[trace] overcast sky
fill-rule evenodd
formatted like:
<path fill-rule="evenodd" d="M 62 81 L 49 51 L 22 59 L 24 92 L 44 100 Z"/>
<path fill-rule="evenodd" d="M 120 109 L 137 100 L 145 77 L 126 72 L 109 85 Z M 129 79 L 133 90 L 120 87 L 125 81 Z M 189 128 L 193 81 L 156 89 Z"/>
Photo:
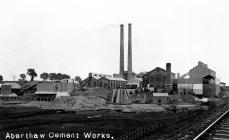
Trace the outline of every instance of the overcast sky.
<path fill-rule="evenodd" d="M 100 0 L 35 0 L 8 0 L 6 1 L 0 1 L 0 47 L 1 51 L 0 60 L 0 74 L 4 76 L 4 80 L 12 80 L 14 74 L 18 78 L 20 73 L 26 73 L 27 68 L 34 68 L 39 75 L 43 72 L 57 72 L 69 74 L 72 77 L 78 75 L 84 78 L 91 72 L 111 74 L 119 72 L 119 24 L 125 24 L 125 54 L 127 51 L 127 27 L 128 23 L 132 23 L 133 53 L 133 71 L 137 73 L 144 71 L 149 71 L 157 67 L 165 68 L 167 62 L 172 63 L 172 72 L 183 74 L 187 72 L 200 61 L 208 64 L 208 67 L 216 71 L 217 76 L 223 82 L 229 83 L 229 64 L 228 60 L 229 34 L 229 0 L 140 0 Z M 125 55 L 125 70 L 126 68 L 127 56 Z"/>

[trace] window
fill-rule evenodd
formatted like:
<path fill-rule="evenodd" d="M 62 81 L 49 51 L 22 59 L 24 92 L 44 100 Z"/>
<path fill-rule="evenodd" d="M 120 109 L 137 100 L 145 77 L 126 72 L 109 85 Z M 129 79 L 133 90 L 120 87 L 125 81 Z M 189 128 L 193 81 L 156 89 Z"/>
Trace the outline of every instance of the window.
<path fill-rule="evenodd" d="M 58 85 L 56 83 L 55 88 L 55 90 L 58 90 Z"/>
<path fill-rule="evenodd" d="M 91 87 L 91 81 L 88 82 L 88 87 Z"/>
<path fill-rule="evenodd" d="M 166 76 L 163 76 L 162 78 L 162 82 L 165 83 L 166 81 Z"/>
<path fill-rule="evenodd" d="M 96 82 L 95 83 L 94 81 L 93 86 L 96 87 Z"/>
<path fill-rule="evenodd" d="M 155 81 L 161 81 L 161 74 L 156 74 L 155 77 Z"/>
<path fill-rule="evenodd" d="M 154 82 L 154 77 L 152 76 L 150 76 L 150 82 L 154 83 L 152 82 Z"/>

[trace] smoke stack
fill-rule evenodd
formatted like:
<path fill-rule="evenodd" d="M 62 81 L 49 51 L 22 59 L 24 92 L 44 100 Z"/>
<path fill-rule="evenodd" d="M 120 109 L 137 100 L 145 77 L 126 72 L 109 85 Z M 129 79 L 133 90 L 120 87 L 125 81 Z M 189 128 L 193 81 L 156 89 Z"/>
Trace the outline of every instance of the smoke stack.
<path fill-rule="evenodd" d="M 128 27 L 128 76 L 127 80 L 130 80 L 131 79 L 133 74 L 132 73 L 132 32 L 131 25 L 129 22 Z"/>
<path fill-rule="evenodd" d="M 120 26 L 120 70 L 119 74 L 123 77 L 124 77 L 124 26 L 122 23 Z"/>
<path fill-rule="evenodd" d="M 172 84 L 171 77 L 171 63 L 166 63 L 166 67 L 167 75 L 167 84 Z"/>

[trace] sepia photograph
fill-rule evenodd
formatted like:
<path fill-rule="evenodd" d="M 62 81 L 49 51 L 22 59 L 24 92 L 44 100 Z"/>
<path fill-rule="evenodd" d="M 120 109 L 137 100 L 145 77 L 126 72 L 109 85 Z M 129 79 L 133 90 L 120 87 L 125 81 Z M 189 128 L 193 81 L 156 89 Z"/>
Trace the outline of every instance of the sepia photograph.
<path fill-rule="evenodd" d="M 0 140 L 229 140 L 229 63 L 228 59 L 229 49 L 229 0 L 91 0 L 1 0 L 0 5 L 0 129 Z"/>

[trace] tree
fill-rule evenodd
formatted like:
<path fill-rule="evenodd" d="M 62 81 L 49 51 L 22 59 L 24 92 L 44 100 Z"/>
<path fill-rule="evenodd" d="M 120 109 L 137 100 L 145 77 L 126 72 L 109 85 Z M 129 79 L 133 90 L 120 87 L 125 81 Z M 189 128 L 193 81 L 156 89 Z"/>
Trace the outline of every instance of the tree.
<path fill-rule="evenodd" d="M 62 80 L 63 78 L 63 74 L 59 73 L 57 73 L 55 78 L 57 79 L 55 80 Z"/>
<path fill-rule="evenodd" d="M 41 74 L 40 77 L 42 79 L 45 81 L 46 80 L 49 78 L 49 74 L 45 72 Z"/>
<path fill-rule="evenodd" d="M 3 81 L 3 77 L 4 76 L 0 75 L 0 81 Z"/>
<path fill-rule="evenodd" d="M 53 81 L 54 80 L 56 79 L 56 73 L 49 73 L 49 77 L 48 75 L 49 80 Z"/>
<path fill-rule="evenodd" d="M 59 81 L 63 79 L 70 79 L 70 76 L 66 74 L 58 73 L 49 73 L 49 80 L 53 81 L 54 80 L 59 80 Z"/>
<path fill-rule="evenodd" d="M 70 79 L 70 76 L 66 74 L 62 74 L 62 79 Z"/>
<path fill-rule="evenodd" d="M 20 77 L 22 81 L 25 81 L 26 77 L 26 75 L 24 74 L 20 74 Z"/>
<path fill-rule="evenodd" d="M 82 81 L 81 77 L 80 76 L 76 76 L 75 78 L 75 82 L 76 81 L 79 83 L 83 82 Z"/>
<path fill-rule="evenodd" d="M 36 74 L 35 70 L 30 68 L 31 69 L 27 69 L 27 73 L 30 77 L 31 75 L 31 80 L 29 81 L 33 81 L 35 76 L 36 78 L 37 76 L 37 72 Z"/>

